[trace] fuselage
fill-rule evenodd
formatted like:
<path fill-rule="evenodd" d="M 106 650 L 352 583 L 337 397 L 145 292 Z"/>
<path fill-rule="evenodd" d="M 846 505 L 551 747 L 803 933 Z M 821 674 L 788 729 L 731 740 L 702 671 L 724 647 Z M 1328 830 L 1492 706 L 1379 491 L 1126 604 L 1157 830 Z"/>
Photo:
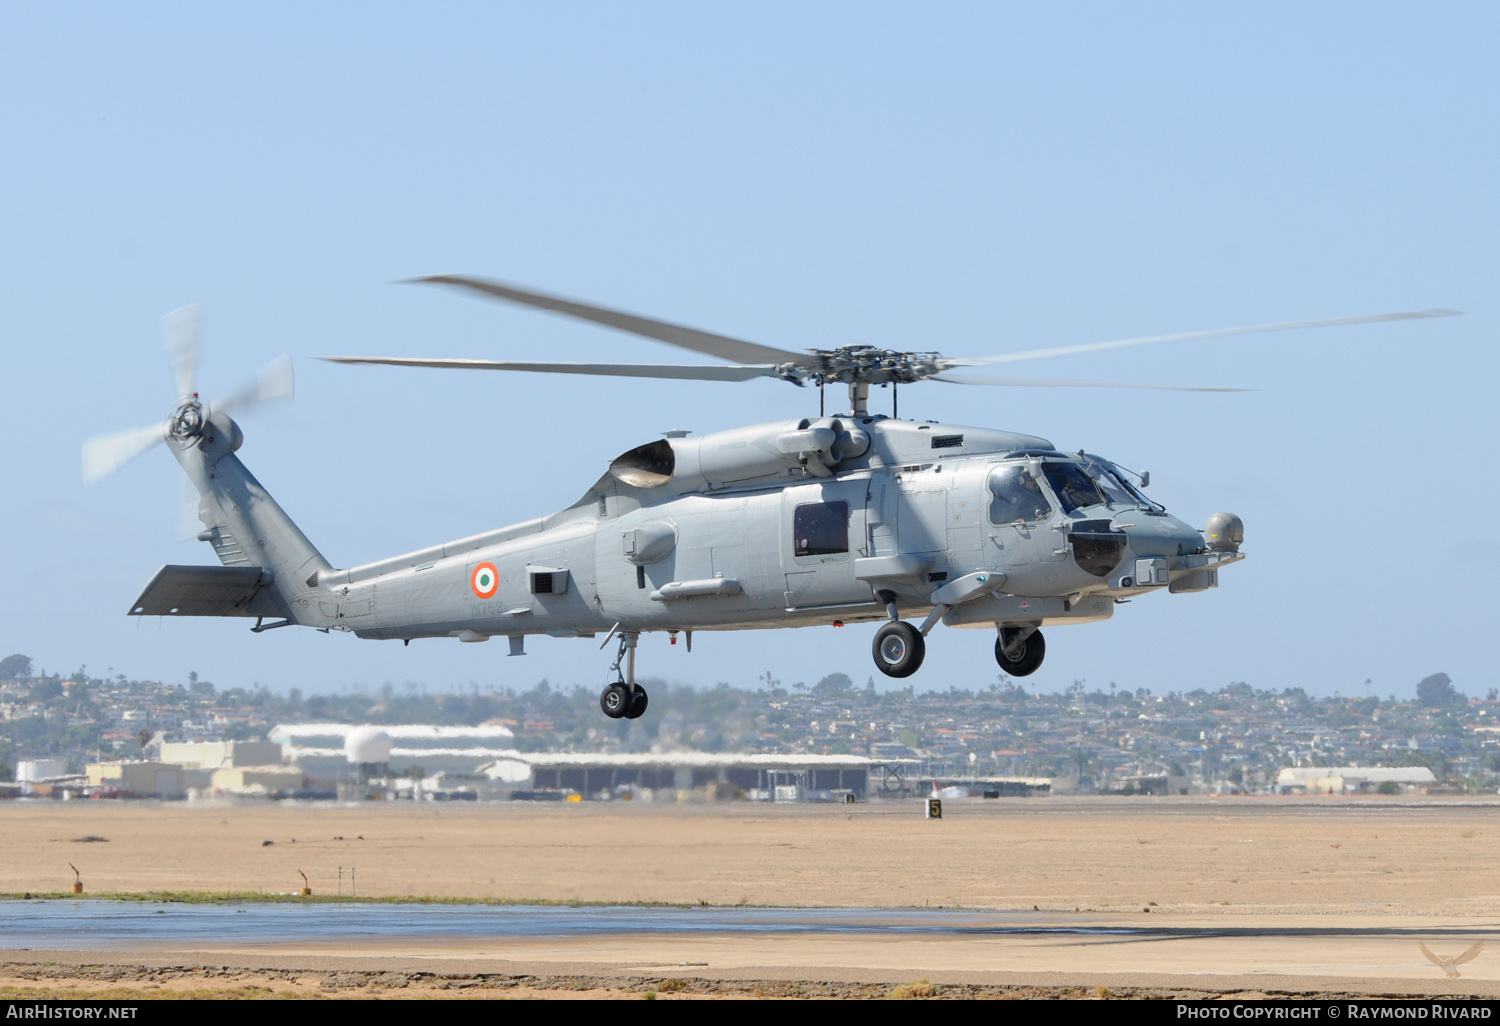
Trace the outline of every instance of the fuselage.
<path fill-rule="evenodd" d="M 870 417 L 843 416 L 753 426 L 696 438 L 672 437 L 624 453 L 580 500 L 557 514 L 347 570 L 328 570 L 317 583 L 317 620 L 365 638 L 587 636 L 615 629 L 625 632 L 753 629 L 885 620 L 893 602 L 903 615 L 925 615 L 937 604 L 949 626 L 1045 625 L 1108 619 L 1117 600 L 1157 588 L 1194 592 L 1215 585 L 1217 565 L 1240 557 L 1207 546 L 1203 534 L 1151 502 L 1106 460 L 1057 452 L 1045 439 L 1008 432 Z"/>

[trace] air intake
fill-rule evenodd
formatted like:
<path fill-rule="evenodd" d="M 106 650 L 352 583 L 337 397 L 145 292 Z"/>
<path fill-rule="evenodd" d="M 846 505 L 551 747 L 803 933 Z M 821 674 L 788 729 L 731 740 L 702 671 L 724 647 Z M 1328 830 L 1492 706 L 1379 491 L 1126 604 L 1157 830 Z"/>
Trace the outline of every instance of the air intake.
<path fill-rule="evenodd" d="M 622 483 L 641 488 L 654 488 L 665 484 L 671 477 L 675 469 L 675 453 L 670 443 L 663 439 L 634 448 L 618 457 L 610 464 L 609 473 Z"/>
<path fill-rule="evenodd" d="M 569 571 L 561 569 L 546 569 L 533 567 L 528 569 L 530 588 L 530 593 L 534 595 L 548 595 L 566 593 L 568 585 Z"/>

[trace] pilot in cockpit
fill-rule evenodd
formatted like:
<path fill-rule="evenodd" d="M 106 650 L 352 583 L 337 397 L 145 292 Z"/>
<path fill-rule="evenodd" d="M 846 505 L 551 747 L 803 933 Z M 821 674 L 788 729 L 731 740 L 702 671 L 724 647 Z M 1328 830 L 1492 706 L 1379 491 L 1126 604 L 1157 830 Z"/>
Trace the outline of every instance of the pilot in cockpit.
<path fill-rule="evenodd" d="M 1030 468 L 1024 465 L 1002 466 L 990 476 L 990 487 L 993 497 L 990 508 L 991 523 L 1002 524 L 1043 519 L 1050 510 L 1050 504 Z"/>

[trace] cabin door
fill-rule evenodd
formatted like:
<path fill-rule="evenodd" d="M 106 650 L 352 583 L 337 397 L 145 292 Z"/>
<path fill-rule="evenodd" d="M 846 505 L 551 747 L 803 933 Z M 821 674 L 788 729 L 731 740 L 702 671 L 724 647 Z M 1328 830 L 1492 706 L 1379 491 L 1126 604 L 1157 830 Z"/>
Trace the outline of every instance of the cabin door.
<path fill-rule="evenodd" d="M 870 587 L 854 577 L 854 549 L 863 547 L 865 532 L 865 508 L 868 480 L 821 481 L 789 487 L 782 491 L 781 516 L 781 564 L 786 584 L 785 600 L 788 610 L 872 602 Z"/>

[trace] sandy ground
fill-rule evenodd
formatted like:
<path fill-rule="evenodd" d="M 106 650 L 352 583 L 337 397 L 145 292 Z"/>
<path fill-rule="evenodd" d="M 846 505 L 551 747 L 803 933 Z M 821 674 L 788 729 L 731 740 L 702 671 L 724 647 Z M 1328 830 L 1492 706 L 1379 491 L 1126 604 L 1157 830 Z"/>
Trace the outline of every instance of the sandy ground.
<path fill-rule="evenodd" d="M 845 998 L 1149 998 L 1187 1000 L 1311 1000 L 1416 998 L 1460 1003 L 1495 999 L 1494 989 L 1462 985 L 1463 981 L 1415 986 L 1324 977 L 1315 979 L 1272 976 L 1212 977 L 1100 974 L 1087 972 L 1055 973 L 1041 979 L 1025 973 L 990 972 L 977 977 L 948 971 L 883 975 L 847 969 L 827 969 L 811 976 L 778 968 L 754 974 L 676 968 L 669 971 L 578 963 L 567 964 L 427 962 L 412 966 L 408 959 L 354 960 L 302 958 L 295 965 L 245 958 L 203 966 L 151 959 L 104 963 L 68 960 L 0 963 L 0 1004 L 8 999 L 307 998 L 543 998 L 586 999 Z"/>
<path fill-rule="evenodd" d="M 419 895 L 558 900 L 838 906 L 955 906 L 1031 911 L 1043 925 L 1143 928 L 1146 934 L 884 935 L 880 934 L 596 936 L 550 939 L 381 939 L 330 950 L 313 945 L 269 950 L 228 940 L 203 950 L 56 954 L 0 952 L 0 994 L 85 986 L 203 988 L 255 996 L 282 990 L 410 996 L 461 990 L 498 996 L 581 993 L 640 996 L 675 978 L 699 981 L 660 995 L 801 992 L 873 997 L 924 977 L 949 991 L 1006 994 L 1038 986 L 1048 993 L 1349 993 L 1500 994 L 1500 802 L 1247 799 L 1055 799 L 947 802 L 943 821 L 924 821 L 918 805 L 798 806 L 590 805 L 329 806 L 109 803 L 8 804 L 0 808 L 0 892 L 57 892 L 71 882 L 70 861 L 78 866 L 90 893 L 162 890 L 292 892 L 305 871 L 319 895 L 337 891 L 339 866 L 356 868 L 360 896 Z M 1423 959 L 1418 942 L 1450 955 L 1488 937 L 1491 946 L 1452 980 Z M 138 967 L 113 982 L 83 964 Z M 204 976 L 204 966 L 234 967 L 230 975 Z M 295 986 L 282 977 L 306 970 L 308 978 Z M 376 977 L 405 973 L 401 987 Z"/>
<path fill-rule="evenodd" d="M 1160 908 L 1286 911 L 1373 911 L 1500 916 L 1500 801 L 1461 804 L 1229 799 L 1221 801 L 1115 798 L 948 802 L 943 821 L 923 820 L 919 803 L 817 806 L 593 804 L 362 804 L 354 807 L 97 802 L 0 805 L 0 892 L 64 891 L 77 864 L 88 892 L 175 890 L 294 891 L 304 870 L 319 895 L 338 890 L 338 867 L 355 867 L 360 896 L 415 895 L 728 904 L 879 906 L 928 904 L 1017 909 L 1138 910 L 1154 900 Z"/>

